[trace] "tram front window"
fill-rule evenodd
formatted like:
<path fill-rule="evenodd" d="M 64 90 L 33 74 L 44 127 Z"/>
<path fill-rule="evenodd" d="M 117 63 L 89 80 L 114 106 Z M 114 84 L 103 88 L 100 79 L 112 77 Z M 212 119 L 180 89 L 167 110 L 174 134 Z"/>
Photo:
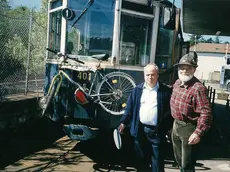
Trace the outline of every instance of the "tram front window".
<path fill-rule="evenodd" d="M 151 20 L 130 15 L 125 15 L 125 14 L 121 16 L 121 24 L 120 45 L 120 64 L 128 65 L 141 66 L 145 66 L 148 62 L 149 64 L 150 55 L 152 27 L 152 20 Z"/>
<path fill-rule="evenodd" d="M 94 3 L 76 24 L 72 28 L 72 25 L 77 17 L 78 17 L 83 10 L 88 0 L 84 0 L 78 1 L 70 0 L 70 8 L 75 12 L 76 16 L 74 20 L 68 21 L 67 26 L 67 33 L 66 49 L 69 50 L 71 45 L 71 54 L 77 54 L 85 56 L 90 56 L 90 55 L 106 53 L 111 54 L 112 50 L 113 27 L 114 19 L 114 3 L 110 0 L 106 0 L 100 1 L 95 1 Z"/>

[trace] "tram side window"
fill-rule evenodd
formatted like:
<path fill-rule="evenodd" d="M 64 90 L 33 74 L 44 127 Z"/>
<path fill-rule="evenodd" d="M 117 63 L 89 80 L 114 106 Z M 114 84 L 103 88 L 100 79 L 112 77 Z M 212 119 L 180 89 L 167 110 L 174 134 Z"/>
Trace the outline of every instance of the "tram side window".
<path fill-rule="evenodd" d="M 54 49 L 52 50 L 60 51 L 61 32 L 61 19 L 62 21 L 61 11 L 57 11 L 50 14 L 51 21 L 50 23 L 49 44 L 49 48 Z M 49 51 L 48 58 L 55 58 L 54 54 L 50 52 Z"/>

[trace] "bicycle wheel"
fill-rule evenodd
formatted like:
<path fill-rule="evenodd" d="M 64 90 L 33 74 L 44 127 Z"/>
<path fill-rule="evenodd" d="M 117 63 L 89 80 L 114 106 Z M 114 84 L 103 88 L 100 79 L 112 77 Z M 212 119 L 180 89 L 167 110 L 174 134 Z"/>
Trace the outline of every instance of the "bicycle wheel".
<path fill-rule="evenodd" d="M 97 91 L 99 103 L 104 110 L 112 114 L 113 115 L 122 115 L 126 106 L 126 104 L 128 97 L 136 85 L 135 82 L 131 76 L 123 72 L 114 72 L 107 74 L 104 78 L 99 84 L 97 88 Z"/>

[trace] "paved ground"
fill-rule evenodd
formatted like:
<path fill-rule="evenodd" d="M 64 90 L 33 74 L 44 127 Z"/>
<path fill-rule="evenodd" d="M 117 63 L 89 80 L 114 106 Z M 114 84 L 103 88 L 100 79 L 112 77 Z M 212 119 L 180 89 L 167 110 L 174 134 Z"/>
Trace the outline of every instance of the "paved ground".
<path fill-rule="evenodd" d="M 56 171 L 67 171 L 88 172 L 130 172 L 137 171 L 135 167 L 136 161 L 134 157 L 135 155 L 131 151 L 129 141 L 123 144 L 124 148 L 119 151 L 116 149 L 111 138 L 111 134 L 100 137 L 97 139 L 85 142 L 79 142 L 71 140 L 63 135 L 62 131 L 60 131 L 58 126 L 48 121 L 41 121 L 33 126 L 40 130 L 27 130 L 27 133 L 23 128 L 23 133 L 15 133 L 14 135 L 8 136 L 7 140 L 1 140 L 0 165 L 0 171 L 37 171 L 41 172 Z M 230 149 L 229 140 L 221 140 L 219 137 L 218 132 L 213 129 L 211 138 L 205 138 L 205 141 L 202 145 L 202 151 L 196 166 L 197 171 L 218 172 L 223 172 L 230 171 L 229 163 L 230 165 Z M 173 166 L 173 161 L 170 155 L 166 160 L 165 171 L 168 172 L 178 172 L 179 170 Z"/>
<path fill-rule="evenodd" d="M 91 145 L 87 142 L 85 146 L 75 141 L 70 140 L 66 137 L 64 137 L 55 142 L 55 143 L 52 147 L 48 148 L 38 151 L 19 160 L 9 165 L 2 169 L 2 171 L 42 171 L 46 172 L 51 171 L 66 171 L 89 172 L 125 172 L 138 171 L 134 168 L 134 164 L 129 162 L 130 163 L 122 162 L 118 163 L 117 156 L 112 154 L 111 153 L 109 158 L 108 155 L 105 155 L 105 151 L 111 151 L 109 150 L 100 150 L 101 154 L 92 155 L 89 151 L 84 149 L 90 149 L 90 150 L 99 148 L 95 145 Z M 230 163 L 227 159 L 223 158 L 214 158 L 206 160 L 199 160 L 196 167 L 197 171 L 220 172 L 230 171 L 229 165 Z M 178 172 L 177 168 L 172 166 L 173 161 L 166 160 L 165 172 Z M 87 146 L 93 146 L 90 148 Z M 100 156 L 107 156 L 103 157 Z"/>

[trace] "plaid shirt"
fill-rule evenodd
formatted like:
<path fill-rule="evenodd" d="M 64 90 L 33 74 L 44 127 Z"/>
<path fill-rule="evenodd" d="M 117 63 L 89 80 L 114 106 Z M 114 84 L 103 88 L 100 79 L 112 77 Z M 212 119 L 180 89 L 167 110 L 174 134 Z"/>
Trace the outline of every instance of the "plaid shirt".
<path fill-rule="evenodd" d="M 206 87 L 204 87 L 200 81 L 195 77 L 194 77 L 185 85 L 181 85 L 181 81 L 178 79 L 173 86 L 173 91 L 170 102 L 171 108 L 171 113 L 174 119 L 187 122 L 188 121 L 195 121 L 197 124 L 196 128 L 195 133 L 201 136 L 211 127 L 212 119 L 211 109 L 209 101 L 207 96 L 207 92 Z"/>

